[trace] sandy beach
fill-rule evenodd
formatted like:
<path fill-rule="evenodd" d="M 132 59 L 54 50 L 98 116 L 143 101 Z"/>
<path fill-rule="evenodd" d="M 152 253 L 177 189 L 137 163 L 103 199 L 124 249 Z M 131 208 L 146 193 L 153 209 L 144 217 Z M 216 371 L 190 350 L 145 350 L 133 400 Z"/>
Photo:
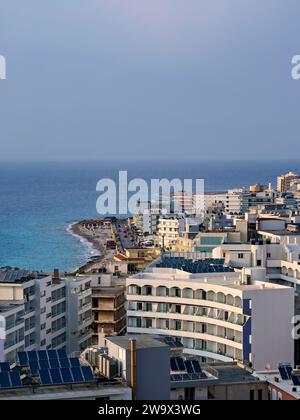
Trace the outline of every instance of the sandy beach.
<path fill-rule="evenodd" d="M 110 226 L 105 226 L 102 219 L 92 221 L 79 221 L 74 223 L 69 226 L 69 232 L 75 236 L 80 240 L 87 243 L 87 245 L 91 247 L 90 260 L 83 266 L 79 269 L 87 272 L 101 267 L 105 265 L 105 263 L 112 259 L 115 253 L 114 250 L 106 250 L 106 244 L 107 240 L 112 239 L 112 234 Z"/>

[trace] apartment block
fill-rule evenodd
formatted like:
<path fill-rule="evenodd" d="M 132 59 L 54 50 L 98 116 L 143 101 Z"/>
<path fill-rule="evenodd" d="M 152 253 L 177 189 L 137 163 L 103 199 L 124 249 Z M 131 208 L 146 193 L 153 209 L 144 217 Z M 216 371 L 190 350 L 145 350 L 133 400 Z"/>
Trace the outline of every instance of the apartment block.
<path fill-rule="evenodd" d="M 1 361 L 15 362 L 17 351 L 41 350 L 65 348 L 68 353 L 81 350 L 90 345 L 92 336 L 91 329 L 92 318 L 90 278 L 82 276 L 74 277 L 61 277 L 56 269 L 53 276 L 23 270 L 3 269 L 0 272 L 0 313 L 3 326 L 2 333 L 4 337 L 2 354 L 0 353 Z"/>
<path fill-rule="evenodd" d="M 199 356 L 203 362 L 216 361 L 226 362 L 235 360 L 247 364 L 257 370 L 264 369 L 265 365 L 275 366 L 283 360 L 292 362 L 294 358 L 294 344 L 291 334 L 291 320 L 294 314 L 294 290 L 290 287 L 253 280 L 249 273 L 228 271 L 219 263 L 197 261 L 191 274 L 184 269 L 170 268 L 151 268 L 126 280 L 128 306 L 127 315 L 128 333 L 157 334 L 174 337 L 181 341 L 187 354 Z M 188 260 L 183 266 L 189 265 Z"/>

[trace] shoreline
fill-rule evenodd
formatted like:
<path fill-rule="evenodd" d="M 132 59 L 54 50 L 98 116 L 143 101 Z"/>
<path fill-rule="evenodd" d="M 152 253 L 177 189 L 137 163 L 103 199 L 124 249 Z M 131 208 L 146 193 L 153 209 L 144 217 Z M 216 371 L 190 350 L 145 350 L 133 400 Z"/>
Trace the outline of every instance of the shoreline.
<path fill-rule="evenodd" d="M 83 245 L 86 247 L 87 251 L 86 260 L 81 266 L 76 268 L 74 271 L 81 271 L 85 272 L 93 269 L 102 267 L 107 260 L 113 256 L 106 250 L 106 240 L 110 237 L 111 231 L 106 229 L 99 223 L 96 229 L 86 227 L 85 220 L 80 220 L 69 224 L 67 228 L 67 232 L 79 241 Z"/>
<path fill-rule="evenodd" d="M 78 241 L 86 247 L 88 252 L 87 257 L 92 256 L 98 256 L 100 257 L 101 250 L 97 247 L 97 243 L 90 238 L 87 238 L 81 231 L 80 225 L 81 221 L 77 221 L 68 225 L 67 229 L 66 229 L 68 233 L 78 240 Z"/>

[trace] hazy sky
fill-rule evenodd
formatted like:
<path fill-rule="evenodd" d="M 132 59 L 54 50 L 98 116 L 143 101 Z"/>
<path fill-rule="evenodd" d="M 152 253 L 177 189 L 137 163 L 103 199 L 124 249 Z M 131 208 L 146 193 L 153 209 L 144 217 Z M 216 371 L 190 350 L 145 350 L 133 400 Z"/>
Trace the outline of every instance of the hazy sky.
<path fill-rule="evenodd" d="M 295 0 L 0 0 L 0 54 L 5 56 L 7 61 L 7 81 L 0 80 L 0 159 L 100 159 L 195 159 L 300 158 L 300 82 L 291 79 L 291 60 L 293 55 L 300 54 L 300 0 Z"/>

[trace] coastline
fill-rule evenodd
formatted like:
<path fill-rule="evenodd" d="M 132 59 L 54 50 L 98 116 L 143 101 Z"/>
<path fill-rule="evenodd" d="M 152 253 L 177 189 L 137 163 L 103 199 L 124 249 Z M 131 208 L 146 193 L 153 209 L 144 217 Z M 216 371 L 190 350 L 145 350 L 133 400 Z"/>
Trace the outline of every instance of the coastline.
<path fill-rule="evenodd" d="M 89 272 L 95 269 L 103 267 L 113 256 L 112 252 L 106 250 L 106 242 L 111 236 L 111 232 L 110 228 L 104 228 L 101 221 L 99 219 L 99 224 L 95 227 L 88 224 L 84 219 L 80 221 L 76 221 L 68 225 L 67 232 L 82 243 L 87 249 L 87 253 L 86 260 L 81 266 L 76 268 L 75 271 L 85 272 Z"/>
<path fill-rule="evenodd" d="M 100 258 L 101 251 L 98 247 L 96 241 L 94 241 L 82 232 L 81 223 L 79 220 L 68 225 L 67 230 L 67 232 L 82 243 L 87 249 L 87 258 L 95 256 L 99 256 Z"/>

